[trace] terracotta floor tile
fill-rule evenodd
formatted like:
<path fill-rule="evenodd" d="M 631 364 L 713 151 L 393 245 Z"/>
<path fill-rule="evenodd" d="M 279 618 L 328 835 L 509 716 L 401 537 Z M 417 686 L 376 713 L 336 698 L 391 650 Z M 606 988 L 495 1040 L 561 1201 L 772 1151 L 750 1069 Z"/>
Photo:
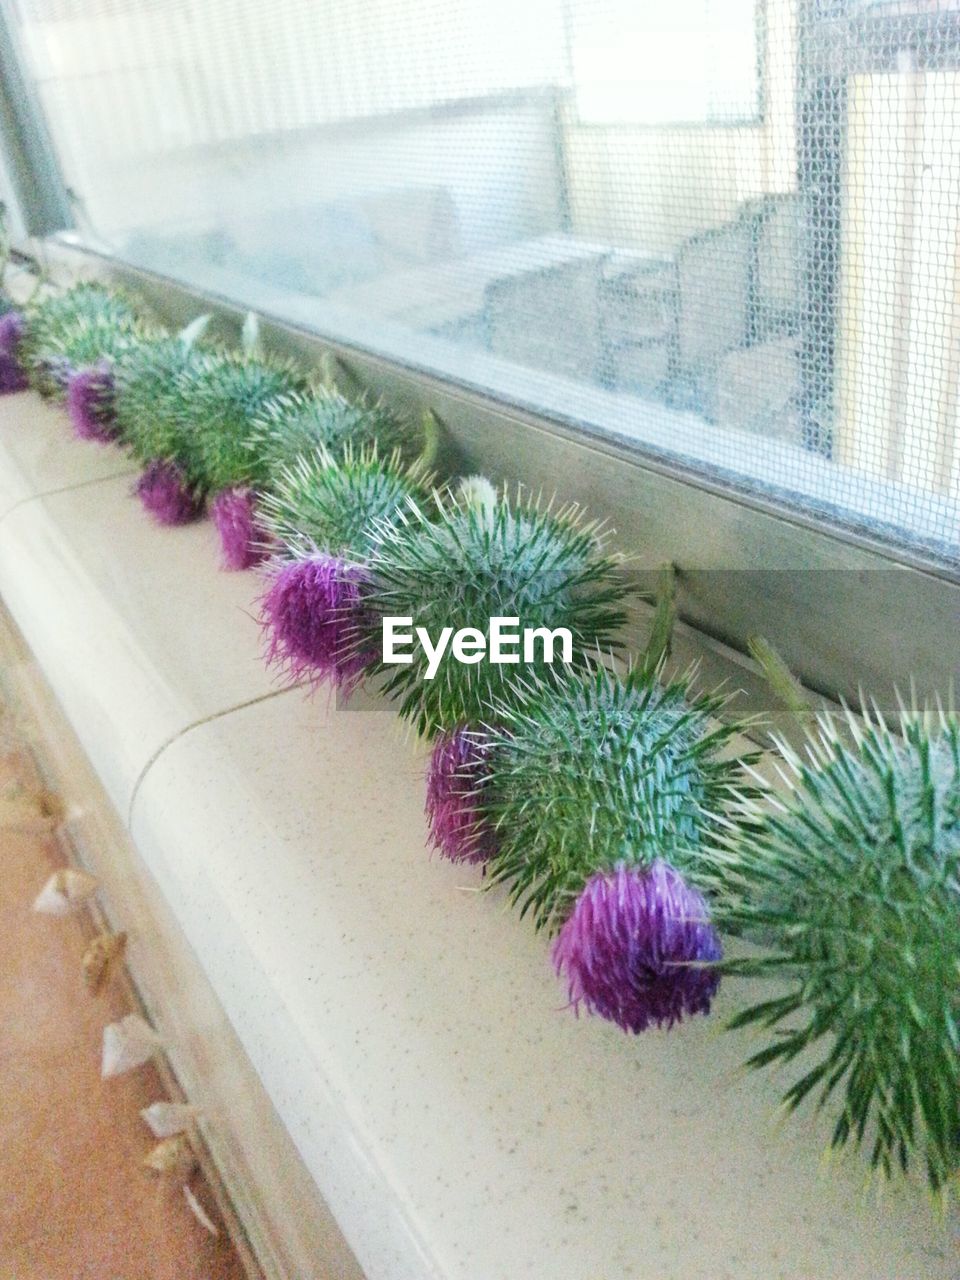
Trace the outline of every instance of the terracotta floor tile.
<path fill-rule="evenodd" d="M 179 1187 L 151 1181 L 143 1183 L 135 1217 L 122 1205 L 88 1212 L 65 1229 L 53 1229 L 0 1251 L 0 1280 L 216 1280 L 240 1280 L 242 1273 L 227 1237 L 211 1238 L 191 1215 Z M 204 1201 L 202 1187 L 197 1192 Z M 210 1209 L 208 1196 L 204 1207 Z"/>
<path fill-rule="evenodd" d="M 151 1065 L 114 1080 L 102 1081 L 99 1074 L 103 1025 L 128 1011 L 117 992 L 95 1001 L 83 989 L 80 965 L 86 937 L 77 919 L 38 916 L 30 910 L 33 899 L 58 860 L 57 843 L 39 836 L 0 830 L 0 1280 L 243 1280 L 244 1272 L 228 1238 L 212 1239 L 189 1212 L 180 1184 L 158 1179 L 141 1165 L 154 1140 L 137 1114 L 141 1108 L 163 1096 L 159 1076 Z M 0 756 L 0 794 L 11 776 L 29 776 L 29 767 L 9 756 Z M 213 1219 L 217 1217 L 210 1194 L 200 1179 L 194 1189 Z"/>

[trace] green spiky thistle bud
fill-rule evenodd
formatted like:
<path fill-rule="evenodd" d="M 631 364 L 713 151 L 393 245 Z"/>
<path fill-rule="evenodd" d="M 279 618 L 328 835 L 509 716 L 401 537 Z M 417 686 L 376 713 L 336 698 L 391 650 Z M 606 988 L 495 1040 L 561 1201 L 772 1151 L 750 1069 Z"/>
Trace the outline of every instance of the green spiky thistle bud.
<path fill-rule="evenodd" d="M 493 704 L 493 726 L 440 736 L 428 777 L 427 809 L 435 842 L 447 856 L 470 861 L 484 860 L 491 884 L 505 883 L 514 902 L 541 928 L 557 935 L 552 948 L 555 969 L 565 978 L 571 1005 L 603 1016 L 633 1035 L 708 1012 L 720 981 L 717 966 L 723 951 L 705 899 L 697 887 L 699 850 L 741 801 L 742 763 L 730 759 L 731 738 L 742 726 L 715 723 L 725 698 L 692 695 L 687 676 L 664 686 L 646 663 L 621 678 L 602 668 L 559 682 L 520 685 L 510 700 Z"/>
<path fill-rule="evenodd" d="M 268 569 L 268 586 L 260 602 L 268 662 L 284 669 L 295 680 L 331 681 L 346 693 L 360 680 L 375 657 L 367 638 L 362 593 L 374 521 L 387 522 L 395 518 L 398 506 L 425 499 L 430 481 L 417 466 L 404 468 L 398 452 L 381 462 L 374 444 L 355 452 L 348 446 L 339 460 L 322 448 L 300 458 L 276 475 L 273 490 L 262 496 L 257 515 L 262 527 L 282 548 Z"/>
<path fill-rule="evenodd" d="M 240 486 L 259 488 L 267 483 L 270 473 L 270 460 L 249 445 L 252 424 L 273 402 L 290 395 L 304 385 L 303 378 L 292 364 L 245 353 L 204 352 L 184 366 L 178 381 L 178 417 L 181 431 L 196 443 L 197 464 L 205 486 L 214 492 Z"/>
<path fill-rule="evenodd" d="M 119 355 L 114 367 L 115 413 L 119 438 L 140 462 L 146 465 L 158 460 L 177 464 L 193 487 L 202 487 L 203 474 L 195 435 L 187 432 L 183 412 L 184 384 L 193 368 L 202 363 L 203 355 L 192 343 L 178 336 L 141 342 Z"/>
<path fill-rule="evenodd" d="M 63 397 L 68 372 L 117 354 L 145 335 L 146 327 L 138 318 L 132 304 L 122 295 L 95 284 L 82 283 L 62 293 L 51 294 L 30 305 L 26 312 L 26 331 L 20 347 L 20 357 L 32 386 L 47 399 Z"/>
<path fill-rule="evenodd" d="M 427 503 L 432 481 L 419 465 L 405 466 L 398 451 L 382 459 L 375 443 L 356 449 L 347 444 L 338 459 L 324 448 L 316 448 L 273 474 L 270 490 L 261 496 L 258 506 L 259 521 L 288 557 L 306 557 L 317 550 L 357 561 L 367 558 L 375 521 L 391 521 L 397 510 L 410 502 Z"/>
<path fill-rule="evenodd" d="M 933 1189 L 942 1190 L 960 1167 L 960 728 L 955 717 L 913 712 L 902 715 L 902 739 L 891 733 L 877 714 L 860 726 L 848 715 L 849 746 L 830 720 L 821 720 L 816 737 L 810 734 L 804 758 L 779 743 L 789 769 L 787 796 L 770 796 L 767 808 L 753 814 L 759 828 L 749 835 L 732 833 L 718 842 L 716 854 L 724 917 L 733 927 L 762 934 L 771 953 L 730 964 L 731 972 L 777 979 L 787 990 L 742 1012 L 730 1025 L 775 1029 L 773 1040 L 748 1060 L 753 1067 L 791 1063 L 803 1054 L 804 1073 L 787 1090 L 784 1103 L 793 1110 L 810 1094 L 834 1116 L 832 1146 L 868 1143 L 872 1167 L 886 1175 L 921 1158 Z"/>
<path fill-rule="evenodd" d="M 535 499 L 522 499 L 513 507 L 503 498 L 478 504 L 472 488 L 461 498 L 442 499 L 435 517 L 411 506 L 394 521 L 379 528 L 370 564 L 367 600 L 373 617 L 409 616 L 435 640 L 445 628 L 472 628 L 489 640 L 492 617 L 517 618 L 519 630 L 567 628 L 571 634 L 573 667 L 583 667 L 589 654 L 610 647 L 623 618 L 621 604 L 627 589 L 614 560 L 604 553 L 599 526 L 583 522 L 576 506 L 557 511 L 541 509 Z M 473 665 L 461 664 L 448 648 L 433 679 L 426 679 L 428 660 L 423 649 L 415 645 L 412 664 L 383 666 L 385 690 L 398 700 L 400 712 L 428 736 L 461 723 L 476 723 L 488 718 L 493 702 L 507 696 L 512 679 L 521 674 L 530 679 L 559 680 L 564 666 L 547 661 L 546 644 L 537 643 L 531 661 L 515 665 L 492 663 L 488 655 Z M 379 635 L 367 638 L 371 646 L 380 649 Z"/>
<path fill-rule="evenodd" d="M 371 403 L 362 399 L 351 401 L 332 389 L 320 388 L 310 393 L 295 392 L 272 400 L 252 421 L 247 447 L 264 459 L 271 469 L 290 464 L 297 456 L 313 454 L 317 449 L 325 449 L 334 457 L 340 457 L 348 446 L 356 451 L 375 444 L 381 458 L 388 458 L 398 449 L 404 461 L 411 464 L 419 460 L 426 466 L 430 466 L 428 433 L 424 425 L 418 428 L 380 402 Z"/>
<path fill-rule="evenodd" d="M 65 363 L 74 369 L 84 368 L 104 359 L 112 360 L 135 344 L 151 336 L 151 327 L 133 317 L 125 317 L 121 315 L 79 316 L 64 324 L 43 349 L 41 362 L 49 364 Z"/>
<path fill-rule="evenodd" d="M 622 679 L 603 669 L 559 683 L 520 686 L 511 701 L 495 703 L 491 713 L 497 724 L 482 735 L 485 748 L 485 781 L 479 807 L 497 851 L 487 864 L 491 882 L 507 884 L 512 899 L 540 927 L 552 932 L 560 928 L 589 878 L 623 865 L 644 870 L 660 858 L 697 881 L 699 850 L 734 808 L 746 780 L 741 761 L 730 758 L 730 742 L 743 726 L 717 720 L 728 700 L 722 694 L 694 694 L 689 674 L 662 685 L 654 671 L 637 666 Z"/>

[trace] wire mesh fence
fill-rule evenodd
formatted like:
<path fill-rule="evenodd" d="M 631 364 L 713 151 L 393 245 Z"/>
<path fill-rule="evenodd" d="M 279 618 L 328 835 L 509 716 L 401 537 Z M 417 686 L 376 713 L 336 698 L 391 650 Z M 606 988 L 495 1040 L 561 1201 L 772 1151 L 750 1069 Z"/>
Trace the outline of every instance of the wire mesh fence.
<path fill-rule="evenodd" d="M 15 13 L 47 121 L 87 230 L 120 256 L 523 405 L 675 458 L 740 487 L 955 561 L 960 557 L 960 5 L 954 0 L 872 3 L 855 0 L 489 0 L 209 0 L 19 0 Z"/>

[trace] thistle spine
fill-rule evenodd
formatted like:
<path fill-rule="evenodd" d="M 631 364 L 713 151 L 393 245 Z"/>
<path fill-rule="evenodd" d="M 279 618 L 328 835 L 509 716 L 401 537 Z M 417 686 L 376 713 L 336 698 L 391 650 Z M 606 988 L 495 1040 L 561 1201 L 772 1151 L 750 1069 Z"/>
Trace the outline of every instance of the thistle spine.
<path fill-rule="evenodd" d="M 718 721 L 727 701 L 720 695 L 693 694 L 689 676 L 662 685 L 656 674 L 637 666 L 622 680 L 602 668 L 558 685 L 543 683 L 519 689 L 517 699 L 496 705 L 484 738 L 488 752 L 487 779 L 481 811 L 496 837 L 497 848 L 487 867 L 491 882 L 505 884 L 522 914 L 531 913 L 536 927 L 557 932 L 591 876 L 625 865 L 643 869 L 660 859 L 697 880 L 701 847 L 739 807 L 747 780 L 741 760 L 730 757 L 731 742 L 743 726 Z"/>
<path fill-rule="evenodd" d="M 375 628 L 385 615 L 410 616 L 432 636 L 469 627 L 488 639 L 494 617 L 517 618 L 519 630 L 565 628 L 570 634 L 574 668 L 582 669 L 595 651 L 611 649 L 623 617 L 621 603 L 627 591 L 613 559 L 604 553 L 598 525 L 583 522 L 576 507 L 553 510 L 527 498 L 514 505 L 479 488 L 473 479 L 460 497 L 440 496 L 437 511 L 429 513 L 411 504 L 394 519 L 377 527 L 371 554 L 368 599 Z M 435 678 L 426 679 L 427 655 L 415 649 L 411 665 L 383 667 L 385 693 L 397 699 L 400 714 L 414 722 L 419 732 L 428 737 L 461 723 L 481 724 L 497 699 L 508 695 L 519 669 L 485 659 L 474 665 L 459 664 L 450 652 L 442 657 Z M 542 649 L 522 672 L 530 679 L 558 680 L 562 677 Z"/>
<path fill-rule="evenodd" d="M 831 719 L 821 719 L 808 736 L 804 756 L 778 743 L 787 767 L 788 795 L 770 796 L 766 807 L 752 806 L 750 826 L 717 839 L 715 874 L 723 924 L 748 933 L 762 932 L 771 949 L 762 957 L 727 964 L 730 973 L 779 979 L 788 990 L 745 1009 L 729 1025 L 772 1031 L 775 1036 L 748 1060 L 753 1068 L 792 1063 L 804 1055 L 805 1072 L 788 1087 L 784 1102 L 792 1111 L 810 1096 L 834 1114 L 833 1146 L 861 1145 L 869 1132 L 872 1168 L 886 1176 L 918 1159 L 924 1163 L 931 1188 L 942 1193 L 960 1166 L 960 989 L 960 727 L 955 716 L 905 710 L 898 739 L 876 714 L 866 713 L 862 726 L 849 714 L 841 731 Z"/>

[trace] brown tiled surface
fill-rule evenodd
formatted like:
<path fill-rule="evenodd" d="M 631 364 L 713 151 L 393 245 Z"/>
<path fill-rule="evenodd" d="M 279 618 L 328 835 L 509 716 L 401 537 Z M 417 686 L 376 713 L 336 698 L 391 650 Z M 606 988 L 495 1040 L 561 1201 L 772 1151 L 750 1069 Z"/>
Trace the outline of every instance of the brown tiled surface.
<path fill-rule="evenodd" d="M 155 1141 L 137 1113 L 164 1094 L 156 1071 L 150 1065 L 109 1082 L 99 1079 L 103 1025 L 129 1011 L 115 989 L 95 1001 L 84 990 L 80 969 L 86 936 L 81 919 L 40 916 L 30 910 L 34 896 L 61 859 L 55 839 L 41 835 L 0 829 L 0 1280 L 243 1280 L 244 1271 L 224 1232 L 215 1240 L 193 1219 L 179 1183 L 156 1178 L 140 1163 Z M 18 779 L 32 785 L 28 764 L 14 755 L 0 756 L 0 791 Z M 197 1174 L 190 1186 L 212 1217 L 217 1216 L 208 1190 Z"/>

